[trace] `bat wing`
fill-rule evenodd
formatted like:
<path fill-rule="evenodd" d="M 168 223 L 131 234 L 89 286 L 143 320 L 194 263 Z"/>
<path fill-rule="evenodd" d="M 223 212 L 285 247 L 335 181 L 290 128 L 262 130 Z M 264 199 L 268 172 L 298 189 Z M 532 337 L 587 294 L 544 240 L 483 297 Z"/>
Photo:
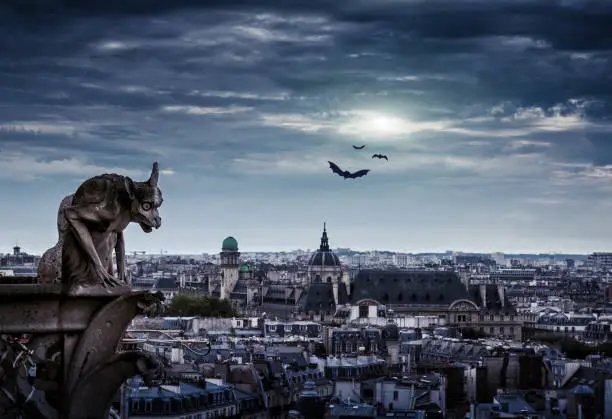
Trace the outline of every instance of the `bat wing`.
<path fill-rule="evenodd" d="M 365 149 L 365 145 L 359 146 L 357 146 L 353 145 L 353 148 L 359 150 L 363 149 L 364 147 Z"/>
<path fill-rule="evenodd" d="M 367 169 L 364 169 L 360 170 L 350 174 L 349 177 L 355 179 L 353 178 L 357 178 L 365 176 L 371 170 Z"/>
<path fill-rule="evenodd" d="M 341 176 L 344 176 L 344 172 L 341 170 L 339 166 L 334 163 L 330 161 L 328 161 L 328 162 L 333 173 L 337 174 Z"/>
<path fill-rule="evenodd" d="M 374 158 L 381 158 L 381 155 L 379 154 L 375 154 L 371 157 Z"/>
<path fill-rule="evenodd" d="M 381 157 L 388 161 L 389 160 L 387 156 L 385 155 L 384 155 Z"/>

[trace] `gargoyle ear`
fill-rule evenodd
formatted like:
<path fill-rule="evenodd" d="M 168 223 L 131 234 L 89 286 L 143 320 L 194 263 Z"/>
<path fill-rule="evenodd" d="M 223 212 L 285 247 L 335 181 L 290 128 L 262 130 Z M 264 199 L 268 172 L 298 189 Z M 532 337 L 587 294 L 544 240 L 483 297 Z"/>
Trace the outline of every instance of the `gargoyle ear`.
<path fill-rule="evenodd" d="M 157 187 L 159 177 L 159 173 L 158 162 L 154 162 L 153 165 L 152 171 L 150 177 L 148 181 L 149 186 L 153 187 Z"/>
<path fill-rule="evenodd" d="M 129 197 L 132 201 L 135 197 L 135 188 L 133 180 L 129 177 L 126 176 L 124 180 L 125 186 L 126 191 Z"/>

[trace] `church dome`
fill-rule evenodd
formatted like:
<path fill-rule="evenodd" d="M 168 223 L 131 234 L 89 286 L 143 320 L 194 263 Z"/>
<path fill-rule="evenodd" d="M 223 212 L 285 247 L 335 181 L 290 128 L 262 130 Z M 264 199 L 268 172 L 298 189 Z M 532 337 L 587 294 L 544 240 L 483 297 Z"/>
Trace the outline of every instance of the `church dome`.
<path fill-rule="evenodd" d="M 222 251 L 238 251 L 238 245 L 237 241 L 234 237 L 230 236 L 223 240 L 222 247 Z"/>
<path fill-rule="evenodd" d="M 340 260 L 331 250 L 329 246 L 325 223 L 324 228 L 321 240 L 320 248 L 315 252 L 312 255 L 309 262 L 309 266 L 316 267 L 314 266 L 335 267 L 340 267 Z"/>

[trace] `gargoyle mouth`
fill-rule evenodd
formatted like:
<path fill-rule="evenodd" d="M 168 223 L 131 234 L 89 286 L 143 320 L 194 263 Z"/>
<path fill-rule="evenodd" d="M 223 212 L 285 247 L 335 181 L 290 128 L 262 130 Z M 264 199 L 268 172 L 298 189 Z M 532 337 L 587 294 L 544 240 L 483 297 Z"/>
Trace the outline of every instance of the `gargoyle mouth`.
<path fill-rule="evenodd" d="M 139 223 L 139 224 L 144 232 L 147 233 L 151 233 L 153 231 L 153 227 L 145 223 Z"/>

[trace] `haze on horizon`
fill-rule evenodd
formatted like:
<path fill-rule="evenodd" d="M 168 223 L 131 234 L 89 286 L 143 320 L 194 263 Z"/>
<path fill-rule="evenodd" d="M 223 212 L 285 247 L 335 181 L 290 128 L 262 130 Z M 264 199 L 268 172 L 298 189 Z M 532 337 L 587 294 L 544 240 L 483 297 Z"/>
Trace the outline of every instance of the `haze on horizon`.
<path fill-rule="evenodd" d="M 612 249 L 612 224 L 608 220 L 612 205 L 612 105 L 612 4 L 604 2 L 513 0 L 481 1 L 351 0 L 295 2 L 264 0 L 257 7 L 246 1 L 194 2 L 186 0 L 142 2 L 138 0 L 75 2 L 46 1 L 24 7 L 17 0 L 0 3 L 0 227 L 0 249 L 9 249 L 17 242 L 30 253 L 41 253 L 56 242 L 56 218 L 58 203 L 88 177 L 112 171 L 145 180 L 153 160 L 160 161 L 163 227 L 148 236 L 131 226 L 126 237 L 128 250 L 177 253 L 219 252 L 221 240 L 230 234 L 238 239 L 242 251 L 317 247 L 323 222 L 327 220 L 331 246 L 413 252 L 456 250 L 516 253 L 587 253 Z M 344 180 L 329 171 L 328 159 L 349 170 L 372 169 L 364 179 Z M 370 159 L 375 152 L 389 155 L 390 162 Z M 368 145 L 357 152 L 351 145 Z"/>

